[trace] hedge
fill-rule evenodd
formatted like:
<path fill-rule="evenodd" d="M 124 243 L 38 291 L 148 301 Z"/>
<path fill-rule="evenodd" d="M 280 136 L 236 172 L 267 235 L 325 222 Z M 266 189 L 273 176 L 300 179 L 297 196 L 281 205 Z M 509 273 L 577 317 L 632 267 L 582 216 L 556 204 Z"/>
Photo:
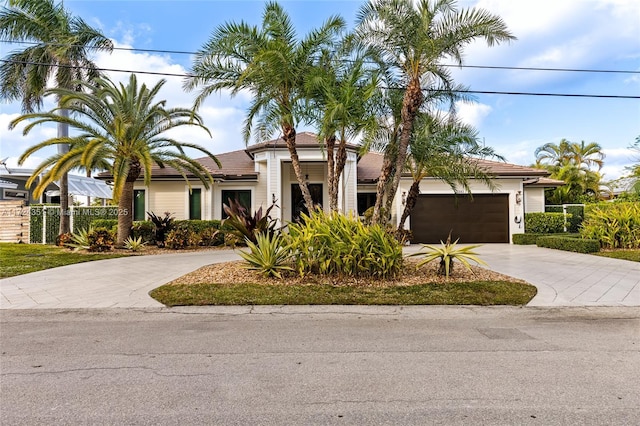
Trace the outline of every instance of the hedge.
<path fill-rule="evenodd" d="M 542 247 L 574 252 L 583 253 L 592 253 L 600 251 L 600 244 L 598 240 L 566 237 L 558 236 L 542 236 L 537 238 L 536 243 L 538 247 Z"/>
<path fill-rule="evenodd" d="M 518 245 L 535 245 L 537 240 L 541 236 L 545 236 L 549 234 L 535 233 L 522 233 L 520 234 L 513 234 L 512 237 L 513 244 Z"/>
<path fill-rule="evenodd" d="M 560 233 L 564 232 L 565 220 L 563 213 L 534 212 L 534 213 L 525 213 L 525 233 L 543 233 L 547 234 Z"/>
<path fill-rule="evenodd" d="M 584 219 L 585 213 L 585 205 L 552 205 L 544 207 L 546 212 L 557 213 L 564 213 L 564 208 L 566 208 L 567 216 L 567 232 L 575 233 L 579 231 L 581 225 Z"/>

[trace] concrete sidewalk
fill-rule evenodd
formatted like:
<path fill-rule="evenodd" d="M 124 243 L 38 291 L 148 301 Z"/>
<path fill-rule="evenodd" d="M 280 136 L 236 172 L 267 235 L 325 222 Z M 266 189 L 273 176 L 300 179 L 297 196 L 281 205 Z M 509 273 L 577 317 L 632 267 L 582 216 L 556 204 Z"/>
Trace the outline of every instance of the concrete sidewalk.
<path fill-rule="evenodd" d="M 0 280 L 0 309 L 69 308 L 142 308 L 163 306 L 148 295 L 148 291 L 208 264 L 237 260 L 239 256 L 231 250 L 213 250 L 211 251 L 128 257 L 76 264 Z M 477 250 L 492 270 L 524 280 L 538 287 L 538 293 L 528 306 L 640 306 L 640 263 L 529 246 L 521 246 L 505 244 L 485 244 Z M 418 251 L 421 246 L 410 246 L 405 249 L 406 254 Z"/>

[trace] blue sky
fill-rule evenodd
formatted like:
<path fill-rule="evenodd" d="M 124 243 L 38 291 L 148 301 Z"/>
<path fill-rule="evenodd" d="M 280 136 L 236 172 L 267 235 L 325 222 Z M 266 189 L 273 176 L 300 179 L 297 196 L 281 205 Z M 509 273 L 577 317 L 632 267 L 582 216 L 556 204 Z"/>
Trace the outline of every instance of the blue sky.
<path fill-rule="evenodd" d="M 481 42 L 468 46 L 464 60 L 467 65 L 640 71 L 640 1 L 631 0 L 464 0 L 458 2 L 459 7 L 481 7 L 501 16 L 518 39 L 510 44 L 489 48 Z M 464 120 L 476 126 L 485 142 L 513 163 L 527 165 L 533 163 L 535 148 L 547 142 L 559 142 L 562 137 L 572 141 L 598 142 L 603 146 L 606 157 L 603 172 L 606 181 L 625 174 L 624 166 L 633 163 L 633 153 L 627 148 L 640 134 L 640 99 L 610 99 L 501 95 L 477 95 L 474 105 L 461 105 L 459 112 Z M 252 0 L 238 1 L 157 1 L 113 1 L 64 0 L 64 6 L 113 39 L 117 47 L 195 52 L 205 43 L 214 29 L 223 22 L 244 20 L 252 24 L 259 24 L 264 2 Z M 466 68 L 454 71 L 457 81 L 473 90 L 491 91 L 640 96 L 640 74 L 495 70 Z M 202 130 L 181 129 L 175 136 L 185 141 L 196 142 L 217 153 L 244 148 L 241 130 L 248 98 L 242 94 L 233 99 L 225 94 L 211 96 L 200 111 L 213 135 L 210 139 Z M 97 54 L 94 59 L 101 67 L 121 70 L 161 72 L 183 74 L 189 70 L 191 57 L 184 54 L 152 53 L 118 50 L 110 55 Z M 333 14 L 340 14 L 353 29 L 357 12 L 364 1 L 341 1 L 300 0 L 280 2 L 290 14 L 300 35 L 317 26 Z M 30 145 L 55 134 L 55 126 L 42 126 L 23 138 L 20 128 L 8 132 L 7 123 L 20 114 L 19 104 L 2 103 L 0 107 L 0 160 L 9 156 L 8 165 L 15 166 L 19 155 Z M 195 94 L 182 91 L 182 77 L 166 77 L 167 82 L 160 96 L 171 106 L 191 107 Z M 19 46 L 0 43 L 0 58 Z M 25 167 L 34 167 L 47 153 L 30 157 Z M 161 77 L 139 74 L 139 79 L 152 84 Z M 128 73 L 110 73 L 112 78 L 122 80 L 128 78 Z"/>

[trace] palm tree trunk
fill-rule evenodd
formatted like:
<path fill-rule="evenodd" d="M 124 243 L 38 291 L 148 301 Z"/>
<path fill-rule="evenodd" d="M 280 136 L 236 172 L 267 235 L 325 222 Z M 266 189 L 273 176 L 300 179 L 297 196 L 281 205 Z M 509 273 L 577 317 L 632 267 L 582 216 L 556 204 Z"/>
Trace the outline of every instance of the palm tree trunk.
<path fill-rule="evenodd" d="M 337 150 L 335 166 L 334 180 L 333 184 L 334 186 L 333 190 L 335 194 L 336 211 L 338 207 L 338 198 L 340 182 L 340 178 L 343 173 L 346 162 L 346 141 L 344 135 L 343 135 L 338 145 L 338 150 Z"/>
<path fill-rule="evenodd" d="M 336 139 L 335 134 L 325 138 L 325 142 L 327 153 L 327 174 L 329 197 L 329 206 L 331 211 L 337 211 L 337 206 L 338 200 L 337 187 L 334 183 L 337 179 L 335 165 L 334 148 Z"/>
<path fill-rule="evenodd" d="M 419 181 L 414 181 L 411 186 L 406 198 L 405 203 L 404 209 L 398 225 L 398 230 L 404 230 L 404 224 L 415 206 L 420 191 L 419 187 L 420 183 Z"/>
<path fill-rule="evenodd" d="M 381 175 L 378 185 L 383 184 L 383 190 L 386 192 L 385 201 L 384 209 L 389 212 L 399 184 L 407 157 L 407 153 L 411 138 L 415 119 L 424 100 L 424 95 L 421 88 L 419 79 L 414 79 L 409 83 L 403 99 L 402 114 L 402 127 L 394 167 L 385 177 L 384 182 Z M 374 209 L 374 218 L 376 213 Z M 379 204 L 377 199 L 376 204 Z"/>
<path fill-rule="evenodd" d="M 291 126 L 283 126 L 283 138 L 289 151 L 293 167 L 304 201 L 309 212 L 312 212 L 314 208 L 313 202 L 308 187 L 301 169 L 300 163 L 297 151 L 295 139 L 296 139 L 296 130 Z"/>
<path fill-rule="evenodd" d="M 141 167 L 138 160 L 132 160 L 126 180 L 118 202 L 118 227 L 116 244 L 116 248 L 123 248 L 126 240 L 130 237 L 133 222 L 133 202 L 134 184 L 141 172 Z"/>
<path fill-rule="evenodd" d="M 68 183 L 68 174 L 65 172 L 62 176 L 59 182 L 60 202 L 60 215 L 59 234 L 71 233 L 70 224 L 69 194 Z M 58 138 L 68 137 L 69 133 L 69 128 L 67 123 L 59 123 L 57 126 L 57 134 Z M 69 144 L 58 144 L 58 154 L 66 154 L 69 150 Z M 59 113 L 62 117 L 69 117 L 69 111 L 65 109 L 61 109 Z"/>

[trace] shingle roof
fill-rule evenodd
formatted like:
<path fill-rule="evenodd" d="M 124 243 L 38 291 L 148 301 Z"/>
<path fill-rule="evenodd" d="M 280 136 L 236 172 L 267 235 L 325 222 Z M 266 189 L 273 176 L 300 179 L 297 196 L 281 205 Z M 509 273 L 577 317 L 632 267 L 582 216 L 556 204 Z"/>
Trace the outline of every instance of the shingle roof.
<path fill-rule="evenodd" d="M 477 159 L 479 165 L 489 174 L 494 176 L 511 177 L 545 177 L 549 175 L 549 172 L 545 170 L 522 166 L 506 163 L 482 159 Z M 379 176 L 383 161 L 383 155 L 378 153 L 372 153 L 370 152 L 362 156 L 358 164 L 357 174 L 359 183 L 373 182 L 377 180 Z"/>
<path fill-rule="evenodd" d="M 323 145 L 316 134 L 311 132 L 301 132 L 296 134 L 296 148 L 316 148 Z M 279 148 L 287 148 L 285 142 L 281 137 L 277 139 L 263 142 L 252 145 L 247 148 L 247 152 L 253 153 L 264 149 Z M 347 144 L 347 148 L 354 150 L 360 149 L 357 145 Z"/>

